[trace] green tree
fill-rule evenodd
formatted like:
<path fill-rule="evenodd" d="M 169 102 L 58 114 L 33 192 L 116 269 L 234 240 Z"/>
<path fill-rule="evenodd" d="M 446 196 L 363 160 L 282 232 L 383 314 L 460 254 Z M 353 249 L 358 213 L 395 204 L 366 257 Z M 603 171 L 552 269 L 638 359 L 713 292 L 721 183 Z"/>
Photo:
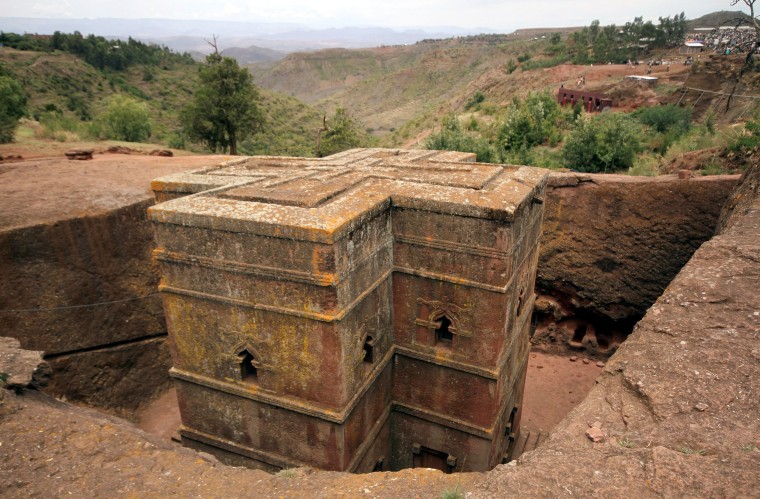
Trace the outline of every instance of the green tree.
<path fill-rule="evenodd" d="M 206 58 L 206 63 L 199 69 L 199 81 L 191 101 L 181 113 L 182 122 L 188 137 L 192 140 L 202 143 L 214 152 L 229 150 L 229 154 L 237 154 L 238 144 L 261 129 L 263 125 L 264 118 L 258 105 L 259 97 L 258 91 L 253 82 L 252 76 L 246 68 L 240 68 L 234 59 L 220 56 L 216 50 Z"/>
<path fill-rule="evenodd" d="M 0 74 L 0 143 L 7 143 L 13 141 L 15 131 L 19 123 L 19 119 L 26 114 L 26 98 L 22 87 L 18 81 L 11 77 Z"/>
<path fill-rule="evenodd" d="M 517 99 L 508 107 L 504 121 L 499 131 L 498 139 L 504 151 L 516 151 L 520 149 L 528 149 L 545 142 L 553 135 L 557 133 L 557 123 L 561 113 L 561 109 L 554 96 L 546 91 L 538 93 L 532 91 L 524 101 Z"/>
<path fill-rule="evenodd" d="M 151 136 L 151 123 L 148 109 L 145 104 L 133 98 L 122 95 L 115 95 L 108 99 L 107 109 L 99 117 L 104 134 L 107 138 L 132 142 L 144 142 Z"/>
<path fill-rule="evenodd" d="M 578 31 L 574 31 L 571 37 L 572 43 L 569 51 L 572 58 L 572 62 L 575 64 L 587 64 L 590 60 L 588 52 L 588 48 L 590 35 L 587 26 Z"/>
<path fill-rule="evenodd" d="M 350 116 L 345 108 L 337 108 L 333 117 L 329 120 L 325 119 L 325 127 L 321 131 L 317 142 L 316 153 L 316 157 L 325 157 L 343 151 L 354 148 L 367 146 L 369 139 L 361 124 L 357 120 Z"/>
<path fill-rule="evenodd" d="M 457 117 L 453 114 L 448 114 L 443 120 L 441 130 L 433 133 L 426 139 L 424 145 L 426 149 L 435 150 L 447 150 L 463 152 L 471 152 L 476 154 L 476 161 L 481 162 L 496 163 L 500 161 L 499 153 L 496 148 L 483 137 L 474 133 L 467 133 L 461 126 Z"/>
<path fill-rule="evenodd" d="M 632 165 L 637 153 L 642 150 L 642 143 L 640 126 L 635 119 L 624 113 L 616 113 L 607 111 L 591 119 L 579 117 L 566 139 L 562 152 L 564 162 L 567 167 L 584 172 L 612 172 L 626 169 Z"/>

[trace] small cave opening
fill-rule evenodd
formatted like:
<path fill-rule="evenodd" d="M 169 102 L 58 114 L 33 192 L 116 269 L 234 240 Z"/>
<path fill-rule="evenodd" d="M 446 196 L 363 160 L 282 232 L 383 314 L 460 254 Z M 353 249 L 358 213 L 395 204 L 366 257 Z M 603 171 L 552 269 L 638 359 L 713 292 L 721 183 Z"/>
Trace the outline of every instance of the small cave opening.
<path fill-rule="evenodd" d="M 573 336 L 570 342 L 571 344 L 575 344 L 582 345 L 582 341 L 587 333 L 588 327 L 586 324 L 579 324 L 575 329 Z"/>

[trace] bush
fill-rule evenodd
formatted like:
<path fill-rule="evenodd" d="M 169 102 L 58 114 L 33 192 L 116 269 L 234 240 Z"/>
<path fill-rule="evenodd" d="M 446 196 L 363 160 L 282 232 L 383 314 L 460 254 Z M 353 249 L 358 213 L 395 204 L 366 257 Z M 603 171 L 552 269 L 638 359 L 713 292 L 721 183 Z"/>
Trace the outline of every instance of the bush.
<path fill-rule="evenodd" d="M 337 108 L 332 120 L 328 120 L 329 126 L 321 136 L 321 140 L 318 144 L 316 152 L 316 157 L 323 157 L 354 148 L 367 146 L 369 139 L 362 124 L 351 116 L 344 108 Z"/>
<path fill-rule="evenodd" d="M 106 138 L 131 142 L 144 142 L 151 136 L 151 125 L 147 106 L 133 98 L 121 95 L 115 95 L 109 99 L 106 111 L 99 117 L 102 124 L 102 128 Z"/>
<path fill-rule="evenodd" d="M 478 90 L 473 95 L 468 101 L 465 106 L 465 110 L 468 110 L 474 107 L 478 106 L 485 100 L 485 96 L 482 92 Z"/>
<path fill-rule="evenodd" d="M 554 67 L 566 63 L 570 60 L 570 56 L 564 52 L 552 56 L 552 57 L 540 59 L 536 59 L 524 62 L 522 66 L 522 71 L 529 71 L 539 69 Z"/>
<path fill-rule="evenodd" d="M 756 111 L 751 119 L 746 122 L 744 127 L 744 131 L 731 140 L 727 148 L 729 151 L 738 152 L 754 149 L 760 147 L 760 111 Z"/>
<path fill-rule="evenodd" d="M 5 143 L 12 142 L 14 137 L 15 131 L 19 123 L 19 119 L 26 114 L 26 97 L 20 84 L 13 78 L 9 76 L 0 76 L 0 143 Z"/>
<path fill-rule="evenodd" d="M 556 135 L 558 119 L 561 115 L 561 109 L 555 98 L 548 92 L 532 93 L 523 101 L 516 100 L 509 106 L 503 123 L 500 129 L 498 139 L 500 144 L 505 151 L 515 151 L 525 148 L 529 149 L 546 141 L 553 135 Z"/>
<path fill-rule="evenodd" d="M 531 57 L 531 55 L 527 52 L 517 57 L 517 61 L 521 63 L 528 61 Z"/>
<path fill-rule="evenodd" d="M 591 119 L 579 118 L 568 135 L 562 153 L 565 165 L 569 168 L 584 172 L 613 172 L 626 169 L 632 166 L 638 152 L 642 151 L 641 127 L 630 115 L 607 111 Z"/>
<path fill-rule="evenodd" d="M 486 139 L 478 135 L 464 131 L 455 115 L 452 114 L 445 117 L 440 131 L 436 133 L 432 133 L 426 140 L 424 145 L 426 149 L 437 150 L 445 150 L 475 153 L 477 162 L 499 163 L 500 159 L 498 152 L 494 146 Z"/>
<path fill-rule="evenodd" d="M 691 126 L 692 108 L 688 107 L 680 107 L 670 104 L 669 105 L 640 108 L 632 114 L 639 122 L 647 126 L 658 135 L 653 138 L 651 149 L 663 155 L 671 145 L 680 137 L 688 132 Z"/>

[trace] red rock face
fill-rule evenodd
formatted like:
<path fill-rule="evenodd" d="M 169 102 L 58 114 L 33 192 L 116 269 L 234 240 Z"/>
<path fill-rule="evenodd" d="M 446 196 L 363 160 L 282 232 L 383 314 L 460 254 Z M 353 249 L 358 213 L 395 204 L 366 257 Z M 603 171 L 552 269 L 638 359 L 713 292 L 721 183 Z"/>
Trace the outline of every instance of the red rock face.
<path fill-rule="evenodd" d="M 507 457 L 509 444 L 516 437 L 529 343 L 529 333 L 546 176 L 543 170 L 472 163 L 473 155 L 447 152 L 366 149 L 349 151 L 321 159 L 248 157 L 196 172 L 168 177 L 152 182 L 158 200 L 168 200 L 148 212 L 155 225 L 163 295 L 183 425 L 181 432 L 185 444 L 216 453 L 229 461 L 270 470 L 305 465 L 334 470 L 367 471 L 432 465 L 446 471 L 488 470 Z"/>
<path fill-rule="evenodd" d="M 619 175 L 553 173 L 548 183 L 538 273 L 536 311 L 537 328 L 532 341 L 538 346 L 549 351 L 578 351 L 602 359 L 610 356 L 701 244 L 713 234 L 722 207 L 738 180 L 736 176 L 713 176 L 682 180 L 672 176 L 648 178 Z"/>

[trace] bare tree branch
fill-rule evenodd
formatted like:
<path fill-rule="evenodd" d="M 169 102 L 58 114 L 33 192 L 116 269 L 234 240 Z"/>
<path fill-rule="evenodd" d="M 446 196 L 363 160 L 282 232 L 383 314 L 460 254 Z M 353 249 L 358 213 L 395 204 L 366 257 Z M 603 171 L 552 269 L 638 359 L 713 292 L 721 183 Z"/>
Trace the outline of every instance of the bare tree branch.
<path fill-rule="evenodd" d="M 216 34 L 212 34 L 212 39 L 211 41 L 207 40 L 204 39 L 205 42 L 211 46 L 214 50 L 214 54 L 219 55 L 217 42 L 218 38 Z"/>

